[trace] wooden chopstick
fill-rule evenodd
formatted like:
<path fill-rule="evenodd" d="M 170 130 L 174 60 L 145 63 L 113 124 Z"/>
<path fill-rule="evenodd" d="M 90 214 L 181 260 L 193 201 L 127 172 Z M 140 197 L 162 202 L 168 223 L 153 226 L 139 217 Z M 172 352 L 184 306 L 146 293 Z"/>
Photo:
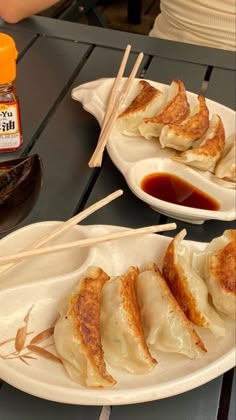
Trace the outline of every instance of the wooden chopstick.
<path fill-rule="evenodd" d="M 77 224 L 96 211 L 109 203 L 123 194 L 123 190 L 120 189 L 116 191 L 95 203 L 89 207 L 73 217 L 65 222 L 62 223 L 50 232 L 34 242 L 27 247 L 23 250 L 26 251 L 30 248 L 30 250 L 34 249 L 38 249 L 51 240 L 54 239 L 67 230 Z M 7 271 L 15 266 L 15 262 L 8 265 L 0 268 L 0 274 Z M 21 261 L 17 260 L 19 264 L 19 262 Z"/>
<path fill-rule="evenodd" d="M 126 49 L 124 54 L 116 77 L 113 84 L 106 109 L 106 111 L 103 122 L 100 134 L 98 141 L 99 142 L 104 131 L 104 129 L 111 115 L 115 102 L 117 94 L 117 89 L 118 91 L 123 76 L 128 59 L 131 49 L 131 45 L 127 45 Z"/>
<path fill-rule="evenodd" d="M 79 240 L 67 243 L 46 247 L 25 251 L 10 255 L 0 257 L 0 265 L 7 264 L 11 262 L 16 262 L 23 259 L 27 259 L 36 256 L 59 252 L 74 248 L 80 248 L 87 247 L 100 244 L 106 242 L 119 239 L 123 239 L 129 237 L 134 237 L 140 235 L 149 233 L 160 232 L 176 229 L 176 223 L 170 223 L 163 225 L 157 225 L 151 226 L 135 229 L 128 229 L 121 232 L 118 232 L 101 236 L 102 237 L 88 238 Z"/>
<path fill-rule="evenodd" d="M 89 167 L 100 167 L 102 162 L 103 154 L 104 150 L 112 129 L 120 108 L 126 98 L 128 94 L 139 67 L 143 58 L 144 54 L 141 52 L 138 56 L 135 63 L 130 75 L 126 81 L 124 88 L 116 102 L 114 102 L 113 110 L 109 109 L 108 114 L 107 121 L 103 129 L 95 150 L 89 162 Z"/>
<path fill-rule="evenodd" d="M 104 130 L 105 127 L 111 115 L 115 102 L 117 94 L 125 69 L 131 49 L 131 45 L 128 44 L 127 46 L 120 65 L 117 75 L 114 81 L 108 101 L 105 114 L 102 125 L 100 134 L 98 139 L 98 143 L 99 143 L 103 134 Z M 93 167 L 93 155 L 88 163 L 89 167 Z"/>

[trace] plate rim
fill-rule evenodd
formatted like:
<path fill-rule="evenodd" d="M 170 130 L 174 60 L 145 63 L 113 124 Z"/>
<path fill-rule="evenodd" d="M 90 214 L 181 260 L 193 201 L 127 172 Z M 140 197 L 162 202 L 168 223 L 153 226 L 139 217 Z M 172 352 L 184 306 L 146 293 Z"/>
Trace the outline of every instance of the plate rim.
<path fill-rule="evenodd" d="M 14 365 L 9 369 L 9 365 L 0 358 L 0 370 L 2 379 L 11 385 L 23 391 L 35 396 L 53 401 L 72 404 L 95 405 L 123 405 L 156 400 L 174 396 L 196 388 L 214 379 L 233 367 L 235 363 L 236 352 L 236 348 L 233 347 L 217 359 L 198 369 L 183 376 L 157 384 L 136 388 L 126 388 L 122 389 L 110 388 L 100 390 L 96 389 L 77 387 L 79 389 L 62 386 L 51 385 L 33 378 L 27 377 L 19 371 L 15 370 Z M 101 227 L 108 230 L 113 229 L 128 229 L 122 226 L 96 224 L 98 225 L 79 225 L 84 229 Z M 19 229 L 19 231 L 23 231 L 35 225 L 44 225 L 50 223 L 58 224 L 60 221 L 41 222 L 33 223 Z M 184 241 L 195 245 L 205 247 L 208 243 L 189 240 Z M 168 243 L 173 238 L 163 235 L 156 235 L 165 239 Z M 10 236 L 15 235 L 18 230 L 4 237 L 3 240 Z M 60 388 L 62 392 L 59 391 L 60 396 L 59 399 L 57 395 Z M 12 373 L 9 378 L 7 371 Z M 19 388 L 19 378 L 22 382 Z M 64 398 L 60 397 L 63 393 Z"/>

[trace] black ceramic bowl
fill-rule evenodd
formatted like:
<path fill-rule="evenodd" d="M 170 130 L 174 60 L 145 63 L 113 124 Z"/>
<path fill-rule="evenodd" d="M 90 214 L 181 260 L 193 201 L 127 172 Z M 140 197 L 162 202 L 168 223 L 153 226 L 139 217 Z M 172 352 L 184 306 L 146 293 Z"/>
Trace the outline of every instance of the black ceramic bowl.
<path fill-rule="evenodd" d="M 0 233 L 6 232 L 14 228 L 28 216 L 34 206 L 39 195 L 42 183 L 42 165 L 40 157 L 36 154 L 34 155 L 3 162 L 0 162 Z"/>

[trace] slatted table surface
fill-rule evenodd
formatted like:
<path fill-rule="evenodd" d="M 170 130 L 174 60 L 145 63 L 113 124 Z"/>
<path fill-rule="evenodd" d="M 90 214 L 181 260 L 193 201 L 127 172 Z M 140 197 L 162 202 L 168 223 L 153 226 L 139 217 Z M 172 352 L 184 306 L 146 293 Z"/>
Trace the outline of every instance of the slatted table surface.
<path fill-rule="evenodd" d="M 143 51 L 145 56 L 138 76 L 168 84 L 174 79 L 181 79 L 189 91 L 200 93 L 205 79 L 209 78 L 206 96 L 231 108 L 235 109 L 235 58 L 233 53 L 229 52 L 150 38 L 145 36 L 126 33 L 40 17 L 35 17 L 11 26 L 0 21 L 0 30 L 14 37 L 19 53 L 17 68 L 17 89 L 20 100 L 24 140 L 23 148 L 14 153 L 14 157 L 37 153 L 41 156 L 43 164 L 43 186 L 36 206 L 21 225 L 47 220 L 66 220 L 94 202 L 119 188 L 124 190 L 124 196 L 87 218 L 84 224 L 107 224 L 132 227 L 138 227 L 150 224 L 165 223 L 167 218 L 153 211 L 130 192 L 122 176 L 105 153 L 102 169 L 90 169 L 87 164 L 95 147 L 100 130 L 97 122 L 92 116 L 83 110 L 81 105 L 71 99 L 71 89 L 82 83 L 105 77 L 112 77 L 116 75 L 125 47 L 129 42 L 132 46 L 132 52 L 126 72 L 128 74 L 139 52 Z M 162 400 L 112 408 L 110 419 L 158 419 L 162 420 L 175 419 L 188 420 L 233 419 L 235 415 L 235 395 L 230 391 L 236 387 L 233 378 L 233 370 L 200 387 L 177 396 Z M 0 420 L 69 418 L 77 420 L 99 418 L 101 407 L 93 407 L 68 405 L 47 401 L 24 393 L 5 383 L 0 388 Z M 235 224 L 231 222 L 208 221 L 201 225 L 188 225 L 188 239 L 207 242 L 228 228 L 235 228 Z M 0 161 L 12 158 L 13 154 L 0 154 Z M 182 222 L 178 222 L 178 231 L 187 225 Z"/>

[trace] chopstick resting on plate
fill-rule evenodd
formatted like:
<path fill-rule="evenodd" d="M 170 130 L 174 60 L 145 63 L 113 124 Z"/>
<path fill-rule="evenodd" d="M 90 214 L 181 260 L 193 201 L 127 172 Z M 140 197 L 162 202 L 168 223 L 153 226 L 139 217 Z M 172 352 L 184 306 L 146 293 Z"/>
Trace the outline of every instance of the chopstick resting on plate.
<path fill-rule="evenodd" d="M 123 194 L 123 190 L 119 189 L 100 200 L 78 214 L 68 220 L 63 222 L 49 233 L 48 233 L 41 238 L 32 243 L 23 250 L 25 251 L 35 249 L 37 249 L 41 247 L 51 240 L 54 239 L 69 229 L 77 224 L 96 211 L 101 208 L 108 204 L 115 199 L 119 197 Z M 7 265 L 0 268 L 0 274 L 4 273 L 15 266 L 16 262 Z M 21 261 L 17 260 L 17 264 Z"/>
<path fill-rule="evenodd" d="M 111 115 L 115 102 L 117 96 L 117 92 L 119 88 L 125 69 L 131 49 L 131 45 L 127 45 L 125 52 L 122 59 L 121 64 L 116 77 L 113 84 L 109 97 L 107 106 L 101 130 L 99 137 L 98 142 L 100 141 L 106 125 Z"/>
<path fill-rule="evenodd" d="M 133 68 L 129 76 L 126 81 L 123 89 L 119 97 L 117 99 L 117 92 L 119 88 L 125 68 L 131 48 L 130 44 L 126 48 L 119 70 L 113 85 L 110 95 L 101 131 L 96 148 L 88 164 L 90 168 L 91 167 L 100 167 L 102 163 L 103 154 L 106 144 L 108 140 L 121 106 L 125 100 L 128 94 L 138 70 L 144 55 L 143 52 L 139 53 Z"/>
<path fill-rule="evenodd" d="M 91 238 L 87 238 L 62 244 L 55 245 L 47 247 L 40 248 L 24 251 L 13 254 L 0 257 L 0 265 L 7 264 L 11 262 L 16 262 L 23 259 L 25 260 L 34 256 L 42 255 L 59 252 L 74 248 L 82 248 L 100 244 L 114 240 L 123 239 L 129 237 L 134 237 L 145 234 L 149 233 L 153 233 L 176 229 L 176 223 L 168 223 L 170 224 L 158 225 L 151 226 L 135 229 L 128 229 L 110 234 L 108 234 L 98 237 Z"/>

